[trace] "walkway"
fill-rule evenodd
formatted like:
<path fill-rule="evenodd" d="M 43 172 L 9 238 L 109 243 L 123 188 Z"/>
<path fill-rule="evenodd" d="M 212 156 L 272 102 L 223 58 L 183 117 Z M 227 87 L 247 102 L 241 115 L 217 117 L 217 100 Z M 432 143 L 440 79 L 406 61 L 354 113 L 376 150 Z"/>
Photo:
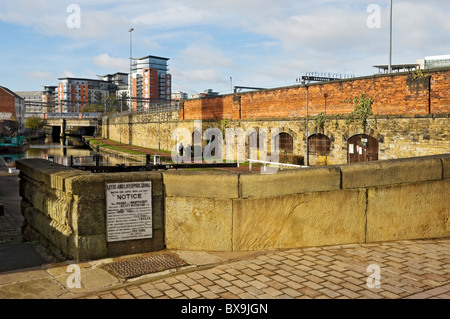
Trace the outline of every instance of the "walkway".
<path fill-rule="evenodd" d="M 331 247 L 296 249 L 269 252 L 235 261 L 217 264 L 208 269 L 198 270 L 136 284 L 129 284 L 119 288 L 109 289 L 84 296 L 84 298 L 119 299 L 140 299 L 144 298 L 165 299 L 319 299 L 397 299 L 402 298 L 425 299 L 450 299 L 450 239 L 441 240 L 402 241 L 389 243 L 335 246 Z M 367 271 L 370 264 L 379 266 L 379 274 Z M 374 287 L 378 278 L 379 288 Z"/>
<path fill-rule="evenodd" d="M 21 244 L 20 233 L 21 219 L 18 175 L 4 172 L 0 172 L 0 202 L 5 203 L 5 214 L 0 217 L 0 248 L 0 272 L 0 299 L 22 298 L 34 298 L 55 299 L 59 298 L 116 299 L 318 299 L 450 299 L 450 239 L 403 241 L 384 243 L 346 245 L 245 253 L 174 252 L 189 265 L 179 269 L 168 269 L 159 273 L 149 274 L 133 279 L 118 278 L 103 268 L 106 264 L 136 256 L 126 256 L 79 263 L 81 288 L 68 287 L 68 278 L 71 273 L 67 267 L 74 262 L 54 263 L 37 243 Z"/>

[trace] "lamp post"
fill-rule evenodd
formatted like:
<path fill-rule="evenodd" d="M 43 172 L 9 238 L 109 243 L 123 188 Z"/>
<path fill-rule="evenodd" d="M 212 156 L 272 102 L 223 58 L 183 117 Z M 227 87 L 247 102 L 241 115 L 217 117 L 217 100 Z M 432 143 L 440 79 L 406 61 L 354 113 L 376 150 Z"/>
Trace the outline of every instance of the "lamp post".
<path fill-rule="evenodd" d="M 309 101 L 309 88 L 307 84 L 305 84 L 306 90 L 306 151 L 305 166 L 309 166 L 309 129 L 308 125 Z"/>
<path fill-rule="evenodd" d="M 389 60 L 388 73 L 392 73 L 392 32 L 393 14 L 393 0 L 390 0 L 390 35 L 389 54 Z"/>
<path fill-rule="evenodd" d="M 132 33 L 134 30 L 134 28 L 130 28 L 128 31 L 130 34 L 130 66 L 129 83 L 130 97 L 129 99 L 130 103 L 129 108 L 131 112 L 132 108 Z"/>
<path fill-rule="evenodd" d="M 302 87 L 305 87 L 306 89 L 306 149 L 305 166 L 309 166 L 309 129 L 308 125 L 309 119 L 309 85 L 308 87 L 309 81 L 307 82 L 305 81 L 307 80 L 298 78 L 296 83 L 300 82 Z"/>

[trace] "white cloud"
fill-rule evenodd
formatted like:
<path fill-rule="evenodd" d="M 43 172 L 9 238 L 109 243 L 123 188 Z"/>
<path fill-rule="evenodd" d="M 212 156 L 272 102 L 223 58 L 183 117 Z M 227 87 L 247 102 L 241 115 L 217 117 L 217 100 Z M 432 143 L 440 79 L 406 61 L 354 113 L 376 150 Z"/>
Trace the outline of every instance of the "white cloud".
<path fill-rule="evenodd" d="M 67 77 L 72 78 L 76 76 L 71 72 L 66 70 L 64 71 L 63 72 L 63 76 L 61 77 Z"/>
<path fill-rule="evenodd" d="M 196 25 L 208 23 L 211 23 L 219 18 L 216 13 L 212 12 L 206 7 L 203 9 L 190 7 L 183 5 L 179 5 L 152 12 L 139 15 L 131 20 L 133 24 L 137 24 L 141 23 L 155 27 L 164 28 L 185 27 L 189 25 Z"/>
<path fill-rule="evenodd" d="M 96 65 L 104 69 L 107 69 L 118 72 L 124 72 L 128 70 L 130 65 L 130 64 L 129 60 L 120 58 L 114 58 L 105 53 L 102 54 L 97 56 L 95 56 L 92 60 L 92 62 Z"/>
<path fill-rule="evenodd" d="M 29 71 L 24 73 L 24 75 L 29 78 L 44 80 L 50 80 L 54 78 L 50 72 L 42 71 Z"/>
<path fill-rule="evenodd" d="M 179 58 L 183 60 L 187 65 L 193 65 L 205 67 L 212 67 L 216 68 L 221 67 L 233 67 L 234 63 L 232 59 L 226 56 L 224 52 L 217 48 L 205 43 L 198 42 L 198 43 L 191 44 L 186 48 L 180 52 Z"/>
<path fill-rule="evenodd" d="M 70 14 L 66 10 L 71 1 L 49 0 L 0 1 L 0 21 L 9 24 L 14 33 L 14 26 L 21 26 L 17 33 L 22 34 L 24 38 L 12 39 L 1 51 L 4 63 L 13 65 L 16 60 L 15 44 L 26 45 L 30 33 L 42 38 L 45 43 L 41 48 L 33 43 L 35 59 L 23 59 L 31 62 L 24 70 L 39 70 L 43 73 L 28 73 L 29 77 L 40 81 L 50 75 L 47 70 L 60 76 L 63 69 L 78 70 L 91 70 L 94 75 L 104 69 L 112 72 L 129 70 L 129 37 L 128 28 L 133 26 L 133 52 L 134 56 L 157 55 L 170 57 L 170 68 L 175 86 L 186 87 L 199 91 L 211 88 L 224 91 L 229 89 L 229 76 L 233 76 L 237 84 L 266 87 L 279 83 L 288 83 L 308 71 L 335 72 L 354 70 L 357 75 L 366 75 L 376 71 L 371 64 L 387 63 L 388 43 L 388 1 L 379 2 L 382 13 L 381 29 L 369 29 L 366 24 L 369 15 L 366 10 L 373 0 L 318 0 L 314 1 L 296 0 L 229 0 L 225 1 L 213 0 L 168 1 L 78 0 L 74 2 L 80 6 L 81 28 L 70 29 L 65 22 Z M 394 63 L 409 63 L 426 56 L 450 53 L 450 43 L 447 38 L 450 31 L 450 1 L 434 0 L 425 1 L 413 0 L 394 0 Z M 57 58 L 50 67 L 46 57 L 50 49 Z M 19 77 L 8 70 L 11 79 Z"/>

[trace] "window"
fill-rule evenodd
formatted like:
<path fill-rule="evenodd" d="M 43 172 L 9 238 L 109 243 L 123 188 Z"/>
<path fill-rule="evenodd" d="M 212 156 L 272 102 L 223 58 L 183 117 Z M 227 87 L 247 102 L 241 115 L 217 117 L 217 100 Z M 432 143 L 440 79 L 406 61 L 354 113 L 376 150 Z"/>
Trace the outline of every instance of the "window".
<path fill-rule="evenodd" d="M 323 134 L 314 134 L 309 137 L 309 153 L 314 154 L 322 156 L 328 155 L 331 151 L 331 139 L 325 135 Z"/>
<path fill-rule="evenodd" d="M 276 145 L 279 149 L 279 152 L 288 153 L 293 153 L 293 138 L 290 134 L 286 133 L 282 132 L 284 133 L 279 133 L 276 140 Z"/>
<path fill-rule="evenodd" d="M 258 149 L 259 147 L 259 134 L 258 132 L 254 132 L 249 135 L 249 147 L 252 148 Z"/>

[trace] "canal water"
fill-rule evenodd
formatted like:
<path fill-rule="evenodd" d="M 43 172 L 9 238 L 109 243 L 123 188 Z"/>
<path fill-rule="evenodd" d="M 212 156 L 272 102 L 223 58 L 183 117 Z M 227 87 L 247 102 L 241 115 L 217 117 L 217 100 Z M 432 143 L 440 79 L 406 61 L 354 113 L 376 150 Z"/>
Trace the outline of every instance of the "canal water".
<path fill-rule="evenodd" d="M 38 140 L 27 141 L 30 147 L 25 153 L 19 154 L 0 154 L 0 167 L 5 165 L 9 168 L 15 168 L 15 161 L 20 159 L 35 158 L 39 158 L 53 161 L 62 165 L 70 166 L 71 156 L 80 164 L 89 164 L 93 162 L 93 157 L 94 153 L 84 142 L 81 137 L 69 136 L 63 138 L 48 136 Z"/>

